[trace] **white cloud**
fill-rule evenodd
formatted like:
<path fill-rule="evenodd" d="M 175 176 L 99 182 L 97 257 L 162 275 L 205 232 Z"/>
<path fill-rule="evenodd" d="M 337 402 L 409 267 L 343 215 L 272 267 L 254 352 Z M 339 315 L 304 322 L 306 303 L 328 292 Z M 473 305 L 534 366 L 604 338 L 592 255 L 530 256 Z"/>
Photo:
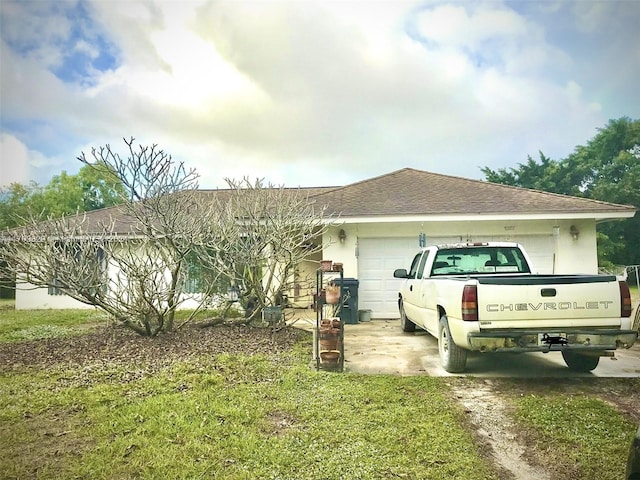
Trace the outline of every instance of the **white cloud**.
<path fill-rule="evenodd" d="M 1 4 L 3 18 L 2 25 L 3 30 L 2 37 L 22 51 L 27 53 L 28 57 L 46 66 L 58 66 L 61 62 L 62 54 L 55 46 L 70 35 L 72 25 L 68 18 L 57 8 L 56 2 L 41 2 L 37 1 L 15 2 L 3 2 Z M 72 2 L 62 0 L 59 5 L 68 5 Z"/>
<path fill-rule="evenodd" d="M 31 150 L 22 142 L 14 136 L 6 133 L 0 133 L 0 157 L 2 161 L 0 165 L 0 187 L 7 186 L 13 183 L 26 183 L 37 178 L 37 169 L 48 165 L 49 161 L 43 155 L 36 151 Z"/>
<path fill-rule="evenodd" d="M 37 39 L 36 24 L 46 32 L 51 45 L 39 47 L 39 55 L 24 55 L 2 42 L 2 116 L 19 125 L 35 125 L 18 136 L 53 167 L 71 167 L 80 151 L 109 142 L 120 150 L 122 137 L 134 136 L 139 143 L 157 143 L 179 160 L 185 160 L 202 174 L 204 186 L 224 186 L 223 177 L 259 176 L 296 185 L 334 184 L 357 180 L 407 166 L 478 178 L 480 166 L 512 166 L 541 150 L 551 157 L 568 154 L 576 144 L 585 142 L 607 120 L 602 103 L 588 84 L 589 75 L 574 67 L 599 68 L 555 43 L 543 19 L 498 2 L 206 2 L 150 2 L 90 2 L 85 5 L 101 33 L 110 40 L 118 62 L 112 71 L 99 72 L 90 88 L 63 82 L 49 71 L 68 26 L 50 26 L 43 15 L 24 9 L 15 14 L 19 24 L 32 29 L 10 32 L 9 38 Z M 74 45 L 97 59 L 99 44 L 88 35 Z M 567 8 L 547 9 L 542 15 L 565 15 Z"/>
<path fill-rule="evenodd" d="M 427 39 L 443 45 L 469 48 L 475 50 L 485 41 L 497 39 L 507 40 L 521 38 L 531 33 L 531 29 L 522 18 L 513 11 L 491 4 L 487 7 L 480 4 L 479 8 L 469 11 L 468 4 L 441 5 L 431 10 L 425 10 L 420 16 L 420 33 Z"/>
<path fill-rule="evenodd" d="M 29 181 L 28 162 L 28 151 L 26 147 L 14 137 L 3 133 L 0 136 L 0 156 L 2 159 L 0 166 L 0 187 L 7 186 L 13 183 L 25 183 Z"/>
<path fill-rule="evenodd" d="M 85 40 L 81 40 L 76 43 L 74 47 L 75 51 L 80 52 L 85 54 L 89 57 L 93 59 L 97 58 L 100 53 L 98 48 Z"/>

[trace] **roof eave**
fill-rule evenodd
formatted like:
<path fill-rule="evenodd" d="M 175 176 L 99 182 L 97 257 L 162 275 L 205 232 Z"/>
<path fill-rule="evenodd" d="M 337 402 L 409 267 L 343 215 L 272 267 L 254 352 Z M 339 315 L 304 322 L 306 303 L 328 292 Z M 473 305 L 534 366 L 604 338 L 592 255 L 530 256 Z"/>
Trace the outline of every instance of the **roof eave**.
<path fill-rule="evenodd" d="M 634 209 L 633 211 L 587 212 L 558 212 L 536 213 L 519 214 L 509 213 L 496 213 L 484 214 L 480 213 L 458 214 L 434 214 L 412 215 L 386 215 L 364 216 L 350 216 L 342 215 L 339 219 L 342 224 L 388 223 L 417 222 L 431 221 L 430 222 L 486 221 L 549 220 L 575 220 L 582 219 L 595 220 L 598 222 L 632 218 L 636 213 Z"/>

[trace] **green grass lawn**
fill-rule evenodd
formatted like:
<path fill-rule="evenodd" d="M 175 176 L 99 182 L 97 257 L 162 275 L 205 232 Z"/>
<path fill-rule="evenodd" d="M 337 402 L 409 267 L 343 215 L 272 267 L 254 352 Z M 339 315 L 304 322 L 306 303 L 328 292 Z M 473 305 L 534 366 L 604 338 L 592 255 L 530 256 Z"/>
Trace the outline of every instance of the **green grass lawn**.
<path fill-rule="evenodd" d="M 108 317 L 94 309 L 68 310 L 15 310 L 10 302 L 4 301 L 0 309 L 0 342 L 7 342 L 60 337 L 80 334 L 95 325 L 106 324 Z"/>
<path fill-rule="evenodd" d="M 628 454 L 632 436 L 629 429 L 634 426 L 629 424 L 629 420 L 600 399 L 579 395 L 560 395 L 552 393 L 528 395 L 517 400 L 517 417 L 522 425 L 530 425 L 535 435 L 535 448 L 545 453 L 547 459 L 553 464 L 576 465 L 580 466 L 578 478 L 598 479 L 603 478 L 624 478 L 625 459 Z M 623 460 L 622 464 L 614 464 L 611 459 Z"/>
<path fill-rule="evenodd" d="M 143 365 L 109 361 L 73 367 L 23 368 L 0 373 L 0 478 L 183 479 L 213 478 L 218 479 L 497 479 L 501 477 L 469 424 L 466 413 L 451 393 L 448 378 L 413 377 L 317 372 L 310 366 L 311 341 L 307 338 L 289 353 L 273 355 L 211 355 L 180 361 L 149 375 Z M 511 399 L 516 417 L 532 444 L 548 451 L 549 460 L 576 473 L 573 478 L 594 479 L 621 478 L 631 437 L 637 426 L 611 406 L 590 396 L 575 398 L 558 393 L 525 395 L 515 389 Z M 82 330 L 82 325 L 102 320 L 93 312 L 14 312 L 0 311 L 0 337 L 3 342 L 16 341 L 9 333 L 26 328 L 42 329 L 46 325 Z"/>
<path fill-rule="evenodd" d="M 4 453 L 0 468 L 6 478 L 174 478 L 286 478 L 290 479 L 393 478 L 459 478 L 476 479 L 497 478 L 490 464 L 481 456 L 465 426 L 460 408 L 450 402 L 443 381 L 426 377 L 400 378 L 319 373 L 309 368 L 302 352 L 283 358 L 222 356 L 176 365 L 154 377 L 122 382 L 124 371 L 133 368 L 116 365 L 77 371 L 61 369 L 6 375 L 1 378 L 0 423 L 3 433 L 0 448 Z"/>

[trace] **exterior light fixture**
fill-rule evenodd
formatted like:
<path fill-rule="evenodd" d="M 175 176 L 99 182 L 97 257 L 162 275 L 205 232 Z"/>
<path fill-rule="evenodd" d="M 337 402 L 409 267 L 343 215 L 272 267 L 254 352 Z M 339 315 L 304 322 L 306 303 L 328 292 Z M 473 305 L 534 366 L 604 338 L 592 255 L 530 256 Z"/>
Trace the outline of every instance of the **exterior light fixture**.
<path fill-rule="evenodd" d="M 338 237 L 341 244 L 344 244 L 347 236 L 345 230 L 343 229 L 342 228 L 339 232 L 339 233 Z"/>
<path fill-rule="evenodd" d="M 229 301 L 233 303 L 233 302 L 237 302 L 239 298 L 240 291 L 238 287 L 234 285 L 233 285 L 228 288 L 227 293 Z"/>
<path fill-rule="evenodd" d="M 574 240 L 578 240 L 579 236 L 580 233 L 578 229 L 575 225 L 571 225 L 570 229 L 569 231 L 573 239 Z"/>

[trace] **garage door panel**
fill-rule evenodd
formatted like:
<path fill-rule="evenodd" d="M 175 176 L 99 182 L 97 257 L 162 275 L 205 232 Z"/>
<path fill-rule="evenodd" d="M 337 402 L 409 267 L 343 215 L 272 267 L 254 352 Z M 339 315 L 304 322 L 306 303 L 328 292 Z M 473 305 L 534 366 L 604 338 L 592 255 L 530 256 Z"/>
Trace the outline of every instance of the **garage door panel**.
<path fill-rule="evenodd" d="M 393 278 L 393 271 L 398 268 L 408 268 L 414 255 L 419 249 L 417 237 L 409 238 L 363 238 L 359 239 L 358 275 L 360 280 L 359 293 L 359 309 L 372 309 L 372 317 L 377 318 L 398 318 L 397 297 L 402 280 Z"/>
<path fill-rule="evenodd" d="M 530 236 L 525 238 L 520 242 L 530 258 L 534 273 L 551 274 L 554 270 L 554 260 L 555 240 L 552 236 L 549 235 L 545 236 Z"/>

